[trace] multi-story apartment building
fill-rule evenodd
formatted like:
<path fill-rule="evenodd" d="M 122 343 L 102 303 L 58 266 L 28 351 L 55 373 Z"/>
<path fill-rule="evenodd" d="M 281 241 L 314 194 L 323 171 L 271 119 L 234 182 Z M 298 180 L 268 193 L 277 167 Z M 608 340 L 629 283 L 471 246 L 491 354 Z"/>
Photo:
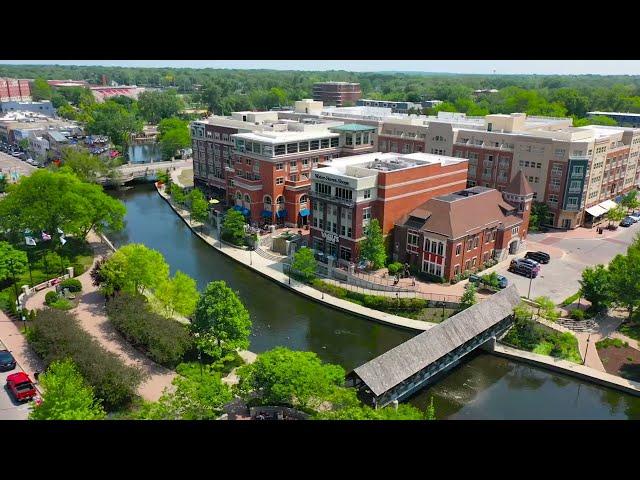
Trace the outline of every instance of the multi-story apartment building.
<path fill-rule="evenodd" d="M 613 119 L 617 122 L 619 126 L 623 126 L 636 128 L 640 128 L 640 113 L 618 112 L 609 112 L 593 111 L 591 112 L 587 112 L 587 117 L 591 118 L 598 117 L 608 117 Z"/>
<path fill-rule="evenodd" d="M 480 186 L 468 188 L 455 193 L 432 198 L 399 220 L 394 230 L 394 260 L 408 263 L 422 272 L 449 280 L 462 273 L 474 271 L 486 264 L 490 260 L 503 260 L 509 254 L 516 254 L 521 242 L 526 236 L 533 191 L 520 171 L 504 192 Z"/>
<path fill-rule="evenodd" d="M 420 110 L 423 108 L 421 104 L 412 102 L 404 101 L 395 101 L 379 100 L 365 99 L 361 99 L 356 102 L 356 106 L 380 107 L 385 108 L 389 108 L 395 113 L 407 113 L 411 110 Z"/>
<path fill-rule="evenodd" d="M 312 203 L 311 226 L 311 239 L 313 248 L 341 263 L 356 261 L 358 257 L 358 244 L 364 237 L 364 229 L 374 217 L 379 220 L 384 236 L 389 233 L 398 219 L 432 197 L 458 191 L 466 185 L 467 161 L 462 159 L 419 153 L 404 155 L 377 152 L 369 154 L 335 159 L 311 171 L 311 194 Z"/>
<path fill-rule="evenodd" d="M 320 82 L 313 85 L 313 99 L 317 101 L 321 101 L 326 105 L 334 105 L 339 107 L 343 106 L 348 102 L 354 104 L 354 105 L 361 96 L 360 83 L 342 82 Z"/>

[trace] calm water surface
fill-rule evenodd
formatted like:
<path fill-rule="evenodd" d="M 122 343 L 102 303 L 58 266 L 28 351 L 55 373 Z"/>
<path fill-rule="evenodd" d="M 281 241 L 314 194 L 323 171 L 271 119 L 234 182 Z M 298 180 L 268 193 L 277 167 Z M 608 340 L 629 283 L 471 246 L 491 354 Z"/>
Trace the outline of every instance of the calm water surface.
<path fill-rule="evenodd" d="M 414 333 L 378 324 L 330 309 L 300 297 L 257 275 L 215 251 L 192 233 L 155 191 L 152 185 L 139 185 L 129 191 L 112 193 L 126 203 L 127 211 L 124 231 L 108 235 L 116 246 L 131 242 L 142 243 L 161 252 L 171 266 L 172 273 L 179 269 L 196 279 L 201 290 L 211 280 L 224 280 L 238 293 L 251 314 L 253 325 L 250 349 L 258 353 L 280 345 L 291 348 L 314 351 L 324 360 L 342 365 L 348 371 L 412 337 Z M 478 354 L 454 370 L 434 385 L 414 396 L 409 402 L 423 408 L 433 396 L 438 418 L 455 419 L 596 419 L 627 418 L 640 419 L 640 399 L 608 389 L 585 383 L 575 379 L 486 354 Z"/>

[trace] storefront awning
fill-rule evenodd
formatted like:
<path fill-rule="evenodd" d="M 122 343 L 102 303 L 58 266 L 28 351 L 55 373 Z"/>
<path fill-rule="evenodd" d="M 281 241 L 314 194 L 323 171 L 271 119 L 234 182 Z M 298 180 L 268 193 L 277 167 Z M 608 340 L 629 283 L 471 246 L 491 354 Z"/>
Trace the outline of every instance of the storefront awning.
<path fill-rule="evenodd" d="M 250 210 L 244 207 L 243 207 L 241 211 L 241 213 L 245 216 L 249 216 L 250 214 Z"/>
<path fill-rule="evenodd" d="M 597 205 L 607 212 L 613 208 L 617 207 L 617 203 L 611 200 L 607 200 Z"/>
<path fill-rule="evenodd" d="M 285 210 L 281 210 L 277 211 L 277 217 L 280 218 L 285 217 L 287 215 L 287 211 Z"/>
<path fill-rule="evenodd" d="M 237 211 L 242 212 L 242 210 L 245 208 L 242 206 L 237 205 L 233 206 L 233 209 Z"/>
<path fill-rule="evenodd" d="M 594 217 L 599 217 L 608 212 L 604 209 L 599 206 L 600 205 L 596 205 L 587 209 L 585 211 Z"/>
<path fill-rule="evenodd" d="M 265 218 L 272 218 L 272 211 L 267 210 L 263 210 L 261 215 Z"/>
<path fill-rule="evenodd" d="M 303 217 L 307 216 L 311 213 L 310 212 L 308 209 L 303 209 L 300 211 L 300 215 Z"/>

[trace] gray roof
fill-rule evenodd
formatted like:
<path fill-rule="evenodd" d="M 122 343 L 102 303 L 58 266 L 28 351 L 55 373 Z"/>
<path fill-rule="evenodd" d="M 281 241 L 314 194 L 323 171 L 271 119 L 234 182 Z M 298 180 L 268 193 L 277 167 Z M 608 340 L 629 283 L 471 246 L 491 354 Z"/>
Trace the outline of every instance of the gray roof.
<path fill-rule="evenodd" d="M 453 316 L 432 328 L 418 335 L 355 369 L 354 373 L 363 380 L 375 395 L 379 396 L 423 369 L 452 350 L 509 316 L 521 300 L 515 285 L 511 285 L 487 299 Z"/>

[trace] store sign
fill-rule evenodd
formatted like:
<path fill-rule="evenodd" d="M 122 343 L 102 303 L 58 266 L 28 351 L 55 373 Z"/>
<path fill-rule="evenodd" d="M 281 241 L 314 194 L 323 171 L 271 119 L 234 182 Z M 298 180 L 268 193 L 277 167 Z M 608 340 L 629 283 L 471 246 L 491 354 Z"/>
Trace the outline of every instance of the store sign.
<path fill-rule="evenodd" d="M 327 232 L 322 232 L 322 236 L 327 242 L 332 243 L 338 243 L 338 235 L 336 234 L 331 233 Z"/>

